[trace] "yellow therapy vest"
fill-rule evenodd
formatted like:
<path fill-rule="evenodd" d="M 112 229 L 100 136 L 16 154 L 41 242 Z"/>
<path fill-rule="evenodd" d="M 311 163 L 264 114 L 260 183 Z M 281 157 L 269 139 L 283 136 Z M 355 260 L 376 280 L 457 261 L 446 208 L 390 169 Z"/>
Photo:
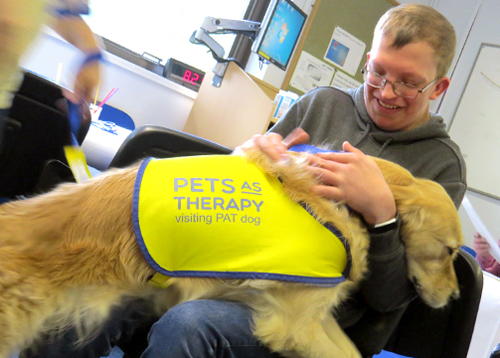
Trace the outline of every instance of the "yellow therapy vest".
<path fill-rule="evenodd" d="M 147 159 L 140 166 L 135 183 L 133 199 L 133 226 L 141 250 L 150 265 L 160 274 L 170 277 L 206 277 L 279 280 L 333 286 L 344 281 L 350 268 L 349 250 L 339 232 L 320 223 L 303 207 L 287 198 L 278 179 L 265 174 L 257 167 L 239 156 L 225 155 L 207 155 L 180 158 L 158 159 Z"/>

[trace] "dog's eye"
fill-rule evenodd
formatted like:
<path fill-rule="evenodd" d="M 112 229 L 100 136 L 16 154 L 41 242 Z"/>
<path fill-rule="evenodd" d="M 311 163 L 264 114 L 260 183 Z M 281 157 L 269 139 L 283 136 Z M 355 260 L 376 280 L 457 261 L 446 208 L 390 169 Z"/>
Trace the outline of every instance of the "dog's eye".
<path fill-rule="evenodd" d="M 454 249 L 450 247 L 447 247 L 449 255 L 453 255 L 454 251 Z"/>

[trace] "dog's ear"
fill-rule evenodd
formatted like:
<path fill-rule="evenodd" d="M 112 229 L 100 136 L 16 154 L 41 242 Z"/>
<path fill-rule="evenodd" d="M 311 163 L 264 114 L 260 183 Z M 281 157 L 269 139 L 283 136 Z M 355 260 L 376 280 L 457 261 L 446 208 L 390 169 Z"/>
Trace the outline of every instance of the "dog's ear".
<path fill-rule="evenodd" d="M 380 158 L 372 157 L 379 167 L 394 196 L 399 215 L 404 223 L 411 222 L 416 225 L 421 226 L 424 219 L 420 213 L 420 200 L 422 195 L 415 184 L 415 179 L 411 173 L 404 168 L 392 162 Z"/>
<path fill-rule="evenodd" d="M 460 226 L 459 220 L 456 208 L 453 202 L 447 193 L 441 185 L 430 180 L 416 178 L 411 185 L 389 185 L 396 201 L 397 209 L 404 226 L 404 231 L 409 232 L 413 232 L 418 230 L 433 231 L 446 225 L 453 226 Z"/>
<path fill-rule="evenodd" d="M 430 180 L 413 177 L 411 173 L 397 164 L 377 158 L 373 158 L 381 170 L 394 196 L 398 212 L 403 224 L 402 229 L 402 238 L 405 242 L 411 238 L 419 237 L 424 238 L 431 236 L 441 240 L 445 240 L 449 242 L 449 247 L 457 247 L 463 240 L 461 232 L 461 223 L 455 205 L 443 187 L 439 184 Z"/>
<path fill-rule="evenodd" d="M 396 204 L 399 215 L 404 223 L 408 223 L 409 222 L 416 227 L 421 227 L 424 220 L 424 214 L 422 209 L 423 200 L 421 191 L 416 186 L 414 183 L 410 184 L 404 183 L 406 185 L 390 184 L 389 185 L 395 199 Z"/>

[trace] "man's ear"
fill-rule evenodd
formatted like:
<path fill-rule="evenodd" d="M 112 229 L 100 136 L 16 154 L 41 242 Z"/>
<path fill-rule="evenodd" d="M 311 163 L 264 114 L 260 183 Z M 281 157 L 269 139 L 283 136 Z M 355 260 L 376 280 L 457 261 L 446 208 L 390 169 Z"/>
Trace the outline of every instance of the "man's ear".
<path fill-rule="evenodd" d="M 447 77 L 442 77 L 436 81 L 435 87 L 429 98 L 433 100 L 437 99 L 440 95 L 446 91 L 450 84 L 450 79 Z"/>

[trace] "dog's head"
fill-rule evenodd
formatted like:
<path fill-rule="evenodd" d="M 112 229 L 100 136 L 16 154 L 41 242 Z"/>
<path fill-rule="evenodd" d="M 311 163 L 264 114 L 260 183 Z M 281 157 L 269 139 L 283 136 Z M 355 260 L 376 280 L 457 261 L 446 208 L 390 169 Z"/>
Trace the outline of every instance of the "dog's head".
<path fill-rule="evenodd" d="M 463 244 L 463 239 L 460 220 L 456 207 L 442 186 L 430 180 L 414 178 L 408 171 L 393 163 L 376 159 L 393 193 L 402 222 L 402 239 L 405 246 L 409 270 L 409 277 L 415 286 L 420 296 L 429 306 L 437 308 L 446 305 L 450 298 L 459 298 L 459 289 L 453 263 L 458 251 Z"/>

